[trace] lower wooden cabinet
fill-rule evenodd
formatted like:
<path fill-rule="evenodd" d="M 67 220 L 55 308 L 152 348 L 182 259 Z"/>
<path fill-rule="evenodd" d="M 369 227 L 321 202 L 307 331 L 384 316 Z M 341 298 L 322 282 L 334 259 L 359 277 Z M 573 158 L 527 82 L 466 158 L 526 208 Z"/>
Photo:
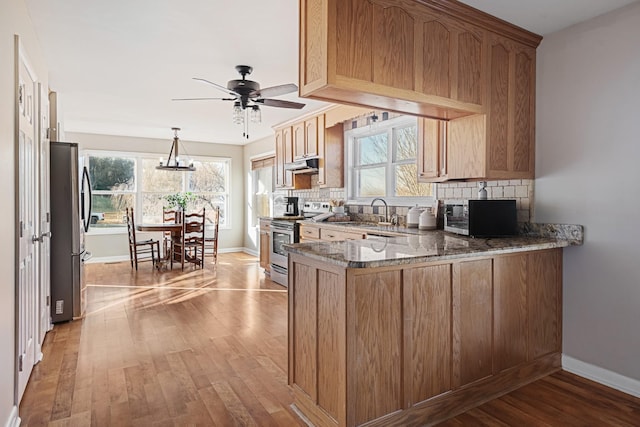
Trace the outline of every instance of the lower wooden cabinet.
<path fill-rule="evenodd" d="M 264 219 L 260 219 L 259 236 L 259 250 L 260 254 L 259 263 L 260 267 L 264 269 L 266 274 L 270 274 L 270 256 L 271 242 L 270 225 L 271 221 Z"/>
<path fill-rule="evenodd" d="M 472 258 L 447 262 L 360 269 L 346 269 L 296 254 L 290 254 L 289 313 L 289 384 L 293 387 L 296 405 L 316 425 L 354 426 L 366 423 L 370 425 L 418 425 L 422 420 L 431 423 L 449 418 L 466 409 L 560 369 L 561 365 L 562 249 L 552 249 L 489 257 Z"/>
<path fill-rule="evenodd" d="M 332 227 L 324 227 L 319 224 L 300 224 L 300 236 L 301 242 L 317 240 L 330 241 L 337 241 L 350 240 L 365 239 L 367 236 L 366 232 L 344 231 L 336 229 Z"/>

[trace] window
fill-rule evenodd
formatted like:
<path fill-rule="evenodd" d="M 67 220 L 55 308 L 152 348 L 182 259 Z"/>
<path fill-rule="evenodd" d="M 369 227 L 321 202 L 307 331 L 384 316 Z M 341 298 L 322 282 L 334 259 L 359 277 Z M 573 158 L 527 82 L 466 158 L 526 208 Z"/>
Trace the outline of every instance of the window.
<path fill-rule="evenodd" d="M 357 202 L 367 202 L 376 197 L 381 197 L 398 205 L 409 205 L 425 202 L 424 198 L 433 196 L 432 184 L 418 183 L 417 176 L 417 122 L 415 117 L 399 117 L 368 126 L 347 131 L 345 135 L 347 142 L 347 187 L 349 200 Z"/>
<path fill-rule="evenodd" d="M 165 196 L 181 192 L 192 192 L 196 199 L 189 204 L 188 211 L 196 211 L 206 207 L 207 220 L 211 223 L 214 207 L 220 207 L 220 227 L 229 226 L 229 179 L 230 159 L 220 158 L 194 158 L 195 172 L 175 172 L 154 169 L 158 163 L 157 157 L 149 154 L 91 152 L 86 152 L 84 161 L 88 163 L 92 187 L 92 228 L 97 229 L 112 229 L 126 226 L 125 207 L 135 208 L 136 221 L 147 223 L 160 223 L 162 219 L 162 209 L 166 205 Z"/>
<path fill-rule="evenodd" d="M 251 204 L 249 208 L 251 212 L 251 226 L 255 227 L 259 225 L 258 217 L 266 217 L 271 216 L 272 208 L 271 203 L 274 184 L 273 179 L 273 174 L 275 162 L 275 157 L 269 155 L 269 157 L 252 160 L 251 165 L 252 172 L 251 177 L 251 185 L 253 194 Z"/>
<path fill-rule="evenodd" d="M 91 226 L 104 228 L 113 227 L 120 227 L 126 225 L 126 219 L 125 208 L 135 204 L 136 182 L 136 160 L 132 158 L 104 155 L 106 156 L 93 156 L 89 158 L 89 174 L 92 190 Z"/>

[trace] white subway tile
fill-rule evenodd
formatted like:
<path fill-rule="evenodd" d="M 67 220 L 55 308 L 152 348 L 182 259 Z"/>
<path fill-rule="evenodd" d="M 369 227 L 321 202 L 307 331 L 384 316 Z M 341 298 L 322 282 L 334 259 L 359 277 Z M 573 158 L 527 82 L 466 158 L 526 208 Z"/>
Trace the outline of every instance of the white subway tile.
<path fill-rule="evenodd" d="M 503 197 L 506 198 L 514 198 L 515 196 L 515 187 L 513 186 L 505 186 L 504 188 Z"/>
<path fill-rule="evenodd" d="M 524 197 L 529 197 L 529 190 L 528 186 L 520 185 L 519 185 L 515 187 L 515 196 L 517 197 L 526 198 Z"/>

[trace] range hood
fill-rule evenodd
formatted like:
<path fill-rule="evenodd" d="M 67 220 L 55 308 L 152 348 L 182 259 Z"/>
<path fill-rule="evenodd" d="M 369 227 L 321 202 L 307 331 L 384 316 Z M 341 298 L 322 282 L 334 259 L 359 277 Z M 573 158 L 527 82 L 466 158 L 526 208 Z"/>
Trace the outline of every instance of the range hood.
<path fill-rule="evenodd" d="M 312 174 L 318 172 L 319 161 L 319 157 L 313 157 L 300 160 L 290 163 L 286 163 L 284 166 L 285 170 L 289 170 L 294 173 L 301 174 L 305 173 Z"/>

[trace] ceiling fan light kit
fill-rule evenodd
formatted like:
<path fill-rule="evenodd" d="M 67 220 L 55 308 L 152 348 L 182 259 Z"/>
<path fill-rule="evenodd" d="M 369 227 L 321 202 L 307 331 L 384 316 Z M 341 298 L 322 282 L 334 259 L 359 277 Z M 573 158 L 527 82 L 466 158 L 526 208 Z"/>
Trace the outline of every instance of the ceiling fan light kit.
<path fill-rule="evenodd" d="M 274 99 L 267 97 L 273 97 L 297 91 L 298 87 L 293 83 L 269 87 L 261 89 L 259 83 L 245 78 L 254 70 L 251 66 L 245 65 L 237 65 L 235 68 L 242 78 L 228 81 L 226 87 L 202 78 L 195 77 L 192 79 L 204 82 L 212 86 L 230 96 L 226 98 L 181 98 L 172 100 L 214 100 L 233 101 L 232 119 L 234 124 L 244 125 L 243 137 L 249 139 L 248 128 L 248 124 L 249 120 L 254 123 L 261 123 L 262 119 L 260 105 L 283 108 L 298 109 L 302 109 L 306 104 L 297 102 Z"/>
<path fill-rule="evenodd" d="M 185 162 L 179 158 L 179 143 L 178 132 L 181 128 L 173 127 L 172 129 L 174 132 L 174 136 L 171 149 L 168 157 L 166 163 L 162 157 L 159 160 L 159 165 L 155 167 L 158 170 L 181 171 L 195 171 L 194 163 L 192 159 Z"/>

